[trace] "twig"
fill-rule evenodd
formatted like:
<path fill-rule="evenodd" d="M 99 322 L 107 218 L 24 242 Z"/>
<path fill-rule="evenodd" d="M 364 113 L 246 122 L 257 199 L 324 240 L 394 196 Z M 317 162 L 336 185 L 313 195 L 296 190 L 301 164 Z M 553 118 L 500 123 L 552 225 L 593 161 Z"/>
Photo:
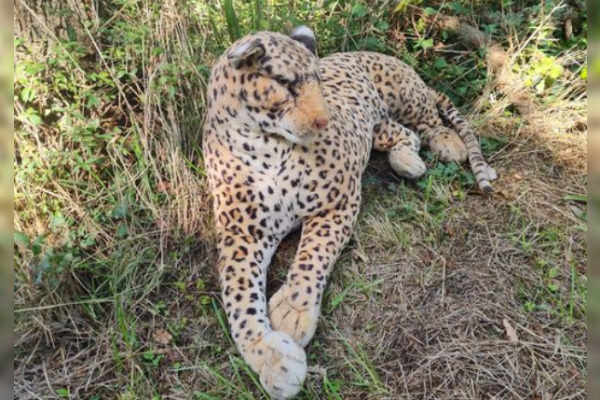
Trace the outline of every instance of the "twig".
<path fill-rule="evenodd" d="M 461 21 L 457 18 L 438 14 L 433 22 L 438 28 L 454 32 L 462 43 L 469 48 L 474 48 L 485 47 L 487 50 L 487 63 L 492 75 L 495 80 L 495 86 L 507 96 L 509 100 L 516 108 L 525 120 L 529 119 L 536 110 L 537 105 L 524 86 L 515 88 L 514 83 L 519 81 L 517 75 L 511 71 L 512 62 L 511 58 L 501 45 L 493 40 L 489 35 L 466 23 Z"/>

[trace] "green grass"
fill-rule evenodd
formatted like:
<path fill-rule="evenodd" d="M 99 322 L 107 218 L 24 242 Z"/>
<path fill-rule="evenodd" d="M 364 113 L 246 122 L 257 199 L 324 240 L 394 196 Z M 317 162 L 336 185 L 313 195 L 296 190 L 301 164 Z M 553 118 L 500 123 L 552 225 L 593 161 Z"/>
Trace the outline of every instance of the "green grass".
<path fill-rule="evenodd" d="M 15 396 L 22 398 L 146 398 L 249 399 L 265 397 L 257 377 L 236 353 L 220 303 L 210 199 L 207 193 L 200 144 L 210 66 L 236 38 L 263 28 L 287 33 L 294 25 L 307 24 L 316 31 L 320 56 L 339 51 L 368 50 L 395 55 L 414 67 L 431 86 L 448 94 L 464 111 L 478 106 L 474 126 L 482 135 L 482 150 L 503 175 L 500 194 L 489 198 L 473 195 L 474 177 L 464 166 L 440 163 L 424 150 L 429 172 L 417 182 L 402 181 L 388 172 L 386 161 L 376 157 L 363 180 L 363 209 L 354 238 L 337 265 L 325 297 L 322 324 L 307 352 L 312 368 L 300 399 L 402 398 L 449 394 L 498 393 L 474 379 L 476 372 L 454 375 L 452 367 L 468 361 L 468 351 L 445 353 L 455 343 L 473 344 L 478 337 L 499 347 L 482 351 L 480 368 L 508 381 L 509 377 L 485 357 L 502 349 L 500 315 L 506 313 L 532 332 L 530 343 L 560 331 L 572 357 L 559 360 L 566 365 L 581 365 L 587 306 L 587 246 L 587 178 L 542 153 L 530 136 L 546 127 L 523 126 L 517 113 L 494 91 L 480 98 L 490 88 L 484 51 L 462 49 L 453 34 L 432 28 L 431 19 L 439 12 L 476 22 L 501 43 L 522 43 L 513 66 L 537 100 L 557 114 L 557 126 L 577 135 L 576 122 L 588 114 L 580 101 L 586 90 L 587 10 L 574 15 L 575 35 L 565 40 L 559 18 L 549 18 L 558 2 L 510 1 L 499 4 L 463 1 L 272 1 L 166 2 L 111 0 L 90 11 L 81 4 L 60 11 L 66 30 L 53 30 L 53 20 L 30 29 L 36 40 L 24 35 L 14 37 L 14 250 Z M 584 378 L 550 374 L 557 386 L 568 381 L 570 394 L 585 386 Z M 547 369 L 559 361 L 541 351 L 542 345 L 531 349 Z M 153 336 L 163 330 L 173 337 L 167 345 L 156 342 Z M 530 382 L 519 381 L 515 391 L 529 397 Z M 282 256 L 281 277 L 290 260 Z M 526 369 L 528 360 L 510 359 Z"/>

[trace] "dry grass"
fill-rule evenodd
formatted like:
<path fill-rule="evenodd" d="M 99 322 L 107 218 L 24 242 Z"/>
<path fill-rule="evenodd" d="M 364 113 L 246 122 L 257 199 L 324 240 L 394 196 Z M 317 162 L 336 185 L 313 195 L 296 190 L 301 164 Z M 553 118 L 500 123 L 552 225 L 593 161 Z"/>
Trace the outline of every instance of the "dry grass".
<path fill-rule="evenodd" d="M 107 132 L 116 125 L 122 129 L 96 152 L 106 159 L 93 173 L 106 179 L 100 183 L 86 170 L 66 171 L 56 158 L 79 148 L 68 132 L 47 121 L 41 127 L 27 123 L 22 114 L 30 105 L 18 98 L 15 107 L 15 229 L 28 235 L 32 243 L 17 242 L 15 257 L 14 397 L 21 399 L 61 398 L 264 399 L 256 377 L 235 352 L 220 305 L 210 207 L 197 147 L 206 77 L 200 67 L 211 64 L 219 48 L 207 33 L 219 35 L 199 4 L 193 13 L 173 1 L 153 10 L 151 2 L 138 2 L 133 13 L 124 8 L 114 16 L 133 27 L 144 26 L 140 48 L 125 47 L 126 54 L 143 56 L 143 66 L 135 80 L 110 79 L 116 87 L 98 89 L 73 66 L 73 80 L 115 97 L 93 109 L 86 119 L 99 118 Z M 508 105 L 489 87 L 472 123 L 490 141 L 501 143 L 488 156 L 501 177 L 492 196 L 484 197 L 470 190 L 463 171 L 449 177 L 432 166 L 431 179 L 416 184 L 401 181 L 390 172 L 384 157 L 375 154 L 364 179 L 363 209 L 354 237 L 337 264 L 325 296 L 322 318 L 315 338 L 308 348 L 310 373 L 300 399 L 582 399 L 587 397 L 587 164 L 587 114 L 581 82 L 570 76 L 562 83 L 563 91 L 549 100 L 527 124 L 505 112 Z M 268 276 L 270 294 L 282 282 L 299 238 L 296 232 L 282 244 Z M 84 37 L 95 49 L 93 61 L 115 75 L 119 62 L 93 25 Z M 72 101 L 38 88 L 38 107 Z M 170 73 L 165 66 L 179 66 L 174 78 L 176 98 L 169 98 Z M 17 63 L 28 63 L 36 54 L 17 51 Z M 49 234 L 37 252 L 33 242 L 42 234 Z M 59 224 L 55 214 L 58 209 L 69 223 Z M 79 15 L 89 11 L 70 3 Z M 160 55 L 149 51 L 157 46 L 164 50 Z"/>

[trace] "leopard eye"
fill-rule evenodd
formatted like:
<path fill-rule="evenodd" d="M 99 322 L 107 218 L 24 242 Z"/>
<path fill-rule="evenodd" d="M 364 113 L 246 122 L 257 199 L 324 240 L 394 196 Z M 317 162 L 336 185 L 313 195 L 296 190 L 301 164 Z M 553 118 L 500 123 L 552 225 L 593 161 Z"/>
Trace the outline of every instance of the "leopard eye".
<path fill-rule="evenodd" d="M 289 80 L 282 76 L 278 75 L 279 76 L 274 77 L 274 80 L 279 84 L 283 86 L 289 86 L 291 82 Z"/>

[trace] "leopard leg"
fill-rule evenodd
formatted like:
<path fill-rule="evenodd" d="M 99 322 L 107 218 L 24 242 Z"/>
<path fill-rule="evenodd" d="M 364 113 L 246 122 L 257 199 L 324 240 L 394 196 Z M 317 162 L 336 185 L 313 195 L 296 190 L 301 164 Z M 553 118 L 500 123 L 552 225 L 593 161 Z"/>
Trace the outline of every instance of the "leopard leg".
<path fill-rule="evenodd" d="M 297 344 L 303 347 L 307 345 L 314 335 L 320 313 L 320 307 L 327 278 L 342 249 L 349 240 L 359 207 L 358 203 L 350 210 L 342 212 L 338 211 L 332 211 L 323 216 L 313 217 L 303 223 L 301 241 L 295 259 L 290 269 L 285 283 L 272 297 L 269 302 L 269 317 L 274 328 L 291 336 Z"/>
<path fill-rule="evenodd" d="M 417 130 L 432 152 L 435 155 L 443 162 L 456 162 L 461 163 L 467 160 L 467 149 L 464 142 L 457 133 L 453 130 L 444 126 L 440 118 L 436 118 L 428 123 L 423 123 L 417 126 Z"/>
<path fill-rule="evenodd" d="M 383 123 L 376 127 L 374 134 L 373 149 L 381 151 L 388 151 L 388 161 L 396 173 L 404 178 L 415 179 L 421 177 L 426 171 L 426 165 L 418 154 L 420 149 L 420 139 L 416 133 L 390 118 L 387 118 Z"/>
<path fill-rule="evenodd" d="M 243 358 L 260 377 L 261 384 L 272 398 L 281 399 L 289 398 L 299 392 L 306 375 L 307 366 L 305 352 L 288 334 L 272 330 L 268 319 L 265 289 L 266 270 L 278 243 L 259 239 L 256 235 L 241 234 L 239 229 L 228 230 L 221 228 L 218 243 L 220 249 L 219 268 L 223 301 L 234 340 Z"/>

